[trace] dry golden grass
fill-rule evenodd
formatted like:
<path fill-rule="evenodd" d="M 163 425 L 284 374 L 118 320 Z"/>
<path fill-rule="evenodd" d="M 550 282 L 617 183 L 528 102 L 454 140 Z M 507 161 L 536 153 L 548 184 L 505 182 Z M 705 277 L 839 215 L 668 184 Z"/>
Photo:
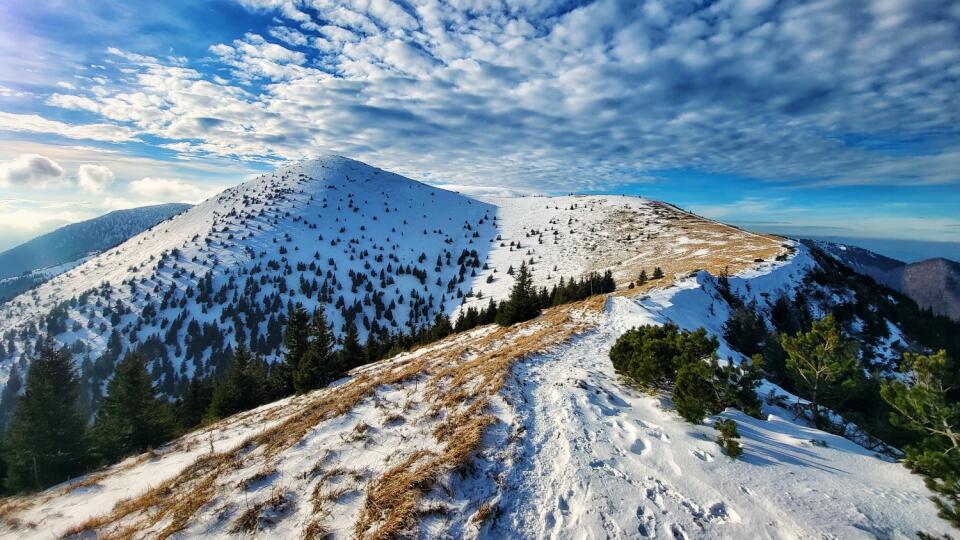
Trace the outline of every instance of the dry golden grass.
<path fill-rule="evenodd" d="M 437 410 L 448 411 L 434 431 L 434 436 L 443 446 L 440 452 L 417 450 L 368 485 L 367 495 L 354 529 L 354 537 L 374 540 L 403 536 L 415 529 L 417 517 L 426 511 L 421 505 L 423 497 L 443 475 L 463 467 L 480 447 L 487 427 L 497 421 L 495 416 L 485 412 L 491 398 L 500 392 L 513 362 L 528 356 L 541 353 L 566 341 L 576 334 L 590 328 L 587 324 L 575 321 L 571 315 L 579 311 L 597 311 L 603 307 L 606 298 L 594 298 L 581 302 L 549 309 L 539 318 L 507 328 L 499 328 L 472 342 L 469 347 L 461 347 L 448 353 L 448 360 L 431 374 L 428 384 L 427 398 L 433 401 Z M 449 353 L 468 357 L 459 361 Z"/>
<path fill-rule="evenodd" d="M 384 386 L 408 385 L 402 408 L 405 412 L 422 405 L 425 415 L 417 422 L 425 422 L 438 445 L 385 456 L 383 463 L 395 463 L 378 475 L 342 468 L 325 469 L 326 456 L 300 478 L 306 488 L 312 481 L 311 516 L 304 530 L 304 538 L 324 538 L 331 533 L 325 524 L 332 504 L 351 490 L 366 492 L 353 532 L 358 539 L 392 538 L 416 532 L 419 517 L 434 507 L 424 499 L 448 474 L 464 467 L 482 446 L 485 430 L 498 419 L 490 412 L 491 399 L 499 395 L 515 362 L 546 351 L 591 328 L 608 299 L 600 296 L 547 310 L 539 318 L 507 328 L 487 327 L 450 337 L 399 357 L 355 370 L 353 378 L 344 384 L 224 419 L 176 442 L 177 448 L 203 447 L 216 430 L 262 424 L 269 426 L 226 451 L 204 454 L 180 473 L 137 496 L 118 502 L 110 511 L 71 528 L 65 535 L 92 534 L 100 538 L 168 537 L 183 530 L 198 511 L 220 494 L 230 495 L 230 490 L 242 489 L 268 476 L 263 468 L 241 486 L 227 479 L 246 463 L 267 462 L 272 471 L 283 452 L 299 442 L 321 423 L 350 412 Z M 679 258 L 667 251 L 641 260 L 610 264 L 622 286 L 614 295 L 639 295 L 671 284 L 673 275 L 703 269 L 717 274 L 727 268 L 732 274 L 753 265 L 755 259 L 769 260 L 784 251 L 781 238 L 745 233 L 665 206 L 659 210 L 672 218 L 678 231 L 708 248 L 705 254 Z M 0 514 L 8 524 L 22 510 L 76 488 L 96 484 L 119 469 L 113 468 L 89 476 L 82 482 L 30 498 L 11 498 L 0 502 Z M 264 509 L 273 504 L 268 500 L 246 510 L 232 525 L 237 533 L 258 529 Z M 654 266 L 660 266 L 668 277 L 629 290 L 624 285 L 644 268 L 651 275 Z M 384 412 L 383 425 L 410 420 L 380 404 Z M 359 439 L 365 438 L 371 426 L 359 421 L 348 435 Z M 481 524 L 495 508 L 483 504 L 470 519 Z M 350 475 L 352 481 L 329 486 L 334 477 Z"/>
<path fill-rule="evenodd" d="M 251 506 L 240 515 L 234 522 L 229 532 L 236 534 L 249 533 L 259 530 L 264 519 L 264 510 L 282 511 L 290 500 L 289 495 L 284 491 L 278 487 L 273 491 L 268 499 L 257 503 Z"/>
<path fill-rule="evenodd" d="M 471 522 L 479 526 L 493 513 L 496 508 L 496 504 L 489 502 L 482 503 L 476 511 L 471 518 Z"/>
<path fill-rule="evenodd" d="M 304 530 L 303 540 L 325 540 L 332 537 L 333 533 L 322 523 L 318 521 L 311 521 Z"/>
<path fill-rule="evenodd" d="M 638 224 L 636 214 L 630 210 L 619 210 L 612 213 L 612 219 L 608 226 L 614 236 L 623 237 L 631 233 L 635 234 L 632 240 L 618 240 L 617 249 L 596 257 L 593 269 L 597 271 L 612 270 L 618 283 L 623 286 L 636 279 L 641 270 L 645 270 L 650 278 L 654 269 L 659 266 L 667 277 L 667 283 L 673 275 L 688 273 L 699 268 L 717 276 L 726 269 L 733 273 L 749 268 L 759 259 L 770 260 L 785 252 L 784 239 L 777 236 L 753 233 L 685 212 L 665 203 L 651 202 L 660 220 L 667 220 L 671 222 L 670 230 L 656 233 L 645 233 L 642 224 Z M 679 237 L 686 237 L 686 244 L 679 248 Z"/>

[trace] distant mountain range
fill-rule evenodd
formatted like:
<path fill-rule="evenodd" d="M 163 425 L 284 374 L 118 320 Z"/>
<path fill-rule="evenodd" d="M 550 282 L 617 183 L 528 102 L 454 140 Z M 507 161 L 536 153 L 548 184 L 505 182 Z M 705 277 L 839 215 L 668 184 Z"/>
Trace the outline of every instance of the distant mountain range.
<path fill-rule="evenodd" d="M 115 246 L 133 236 L 191 207 L 189 204 L 169 203 L 114 211 L 93 219 L 67 225 L 0 253 L 0 303 L 80 264 L 88 257 Z"/>
<path fill-rule="evenodd" d="M 929 309 L 936 314 L 946 316 L 954 320 L 960 320 L 960 263 L 941 257 L 913 263 L 908 263 L 878 254 L 868 250 L 844 244 L 815 240 L 804 240 L 807 244 L 818 247 L 859 273 L 869 276 L 879 283 L 906 294 L 924 308 Z"/>

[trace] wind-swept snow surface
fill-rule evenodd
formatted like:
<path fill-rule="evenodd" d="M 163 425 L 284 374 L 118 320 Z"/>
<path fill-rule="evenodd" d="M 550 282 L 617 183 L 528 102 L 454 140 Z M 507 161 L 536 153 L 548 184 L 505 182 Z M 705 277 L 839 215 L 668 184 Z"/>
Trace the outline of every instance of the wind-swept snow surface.
<path fill-rule="evenodd" d="M 765 405 L 763 421 L 730 409 L 720 416 L 737 420 L 745 454 L 737 461 L 726 457 L 715 442 L 717 433 L 710 425 L 696 426 L 681 421 L 667 399 L 649 396 L 629 387 L 615 375 L 607 354 L 622 328 L 612 315 L 622 311 L 617 304 L 636 304 L 633 299 L 615 297 L 599 328 L 559 351 L 517 364 L 513 384 L 524 405 L 517 414 L 526 435 L 499 497 L 499 515 L 486 526 L 482 536 L 493 538 L 887 538 L 913 537 L 918 530 L 948 534 L 952 529 L 938 518 L 921 478 L 910 474 L 903 466 L 880 457 L 843 438 L 793 423 L 791 412 Z M 649 313 L 649 321 L 660 319 L 657 313 Z"/>
<path fill-rule="evenodd" d="M 148 454 L 32 497 L 9 499 L 0 510 L 4 537 L 46 538 L 63 534 L 202 537 L 217 538 L 246 534 L 269 538 L 313 537 L 366 538 L 397 535 L 425 538 L 908 538 L 921 531 L 944 535 L 952 530 L 938 517 L 921 480 L 902 466 L 842 438 L 809 428 L 775 405 L 765 405 L 762 421 L 731 410 L 719 415 L 737 420 L 745 453 L 735 461 L 720 452 L 712 422 L 697 427 L 681 420 L 667 399 L 643 394 L 616 377 L 607 355 L 616 338 L 631 326 L 673 321 L 683 326 L 711 325 L 709 307 L 719 300 L 699 273 L 678 283 L 552 308 L 539 318 L 510 328 L 485 327 L 451 337 L 423 349 L 359 369 L 338 385 L 232 417 Z M 789 290 L 810 260 L 802 250 L 786 263 L 762 265 L 730 281 L 758 293 Z"/>

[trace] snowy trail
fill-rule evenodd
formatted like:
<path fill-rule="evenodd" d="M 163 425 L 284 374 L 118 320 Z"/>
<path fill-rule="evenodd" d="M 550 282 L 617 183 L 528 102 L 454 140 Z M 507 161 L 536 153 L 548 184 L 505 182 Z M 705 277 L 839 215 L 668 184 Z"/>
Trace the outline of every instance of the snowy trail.
<path fill-rule="evenodd" d="M 668 402 L 642 393 L 623 384 L 613 370 L 606 353 L 625 326 L 609 315 L 609 311 L 624 312 L 609 305 L 606 320 L 597 330 L 576 339 L 558 352 L 517 364 L 512 391 L 522 395 L 517 415 L 526 433 L 516 464 L 504 482 L 499 517 L 490 521 L 480 534 L 485 538 L 912 538 L 917 530 L 949 532 L 949 527 L 937 517 L 920 478 L 910 474 L 902 465 L 885 461 L 847 440 L 790 422 L 789 412 L 773 407 L 765 408 L 766 420 L 757 420 L 730 409 L 722 415 L 737 420 L 745 450 L 745 457 L 734 461 L 725 456 L 714 441 L 717 432 L 708 425 L 695 426 L 681 421 Z M 826 448 L 810 444 L 813 439 L 827 442 Z M 611 303 L 634 301 L 626 298 L 614 298 Z"/>

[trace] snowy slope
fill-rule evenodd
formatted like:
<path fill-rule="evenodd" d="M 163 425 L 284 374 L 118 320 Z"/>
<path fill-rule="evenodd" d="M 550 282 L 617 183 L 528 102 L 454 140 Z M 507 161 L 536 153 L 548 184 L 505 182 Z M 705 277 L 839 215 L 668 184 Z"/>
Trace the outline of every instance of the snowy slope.
<path fill-rule="evenodd" d="M 776 404 L 764 405 L 764 421 L 725 411 L 740 424 L 745 456 L 733 462 L 720 452 L 713 428 L 682 422 L 668 399 L 640 394 L 615 375 L 607 353 L 619 335 L 635 325 L 670 323 L 719 335 L 730 311 L 712 276 L 729 268 L 731 289 L 764 308 L 781 295 L 792 297 L 817 264 L 805 247 L 779 238 L 753 234 L 648 199 L 608 196 L 477 200 L 437 189 L 344 158 L 332 157 L 296 165 L 238 186 L 60 276 L 0 311 L 3 340 L 16 345 L 15 360 L 31 340 L 30 325 L 51 324 L 50 310 L 74 296 L 87 298 L 62 307 L 68 329 L 55 337 L 65 344 L 83 343 L 91 356 L 107 350 L 107 337 L 115 328 L 141 342 L 158 333 L 163 340 L 178 317 L 181 325 L 159 362 L 161 384 L 169 378 L 164 361 L 179 378 L 211 367 L 215 346 L 195 348 L 189 321 L 215 325 L 228 347 L 242 331 L 244 342 L 266 343 L 289 302 L 323 308 L 338 327 L 355 305 L 357 325 L 380 323 L 397 330 L 506 295 L 513 283 L 506 270 L 530 259 L 538 287 L 590 271 L 613 270 L 621 289 L 612 295 L 549 309 L 537 319 L 508 328 L 482 327 L 356 370 L 330 388 L 272 403 L 196 431 L 159 449 L 35 495 L 0 500 L 0 536 L 13 538 L 86 537 L 205 537 L 462 538 L 896 538 L 951 531 L 938 517 L 919 476 L 847 440 L 812 429 Z M 639 272 L 660 266 L 668 277 L 631 290 L 626 286 Z M 818 316 L 848 293 L 823 289 L 823 303 L 810 306 Z M 720 357 L 740 361 L 739 355 L 721 340 Z M 257 311 L 264 317 L 252 331 L 246 317 Z"/>
<path fill-rule="evenodd" d="M 272 404 L 225 420 L 148 454 L 33 497 L 9 500 L 0 510 L 5 517 L 0 535 L 43 539 L 66 531 L 148 537 L 179 531 L 182 536 L 220 538 L 242 533 L 266 537 L 303 537 L 307 531 L 343 538 L 398 534 L 424 538 L 908 538 L 920 531 L 943 535 L 951 530 L 936 514 L 921 480 L 902 467 L 847 440 L 796 423 L 789 412 L 768 403 L 763 421 L 730 410 L 721 415 L 738 421 L 746 454 L 736 461 L 721 454 L 711 425 L 693 426 L 681 420 L 667 399 L 642 394 L 618 379 L 606 355 L 618 335 L 634 325 L 672 321 L 686 327 L 712 324 L 706 306 L 719 302 L 700 274 L 634 294 L 619 294 L 552 309 L 541 318 L 507 329 L 484 327 L 359 370 L 334 387 Z M 810 261 L 801 250 L 792 260 L 745 271 L 732 281 L 759 293 L 791 289 Z"/>
<path fill-rule="evenodd" d="M 144 346 L 161 391 L 173 394 L 196 372 L 213 373 L 239 340 L 269 359 L 278 357 L 284 318 L 291 304 L 301 303 L 310 311 L 322 306 L 338 333 L 349 318 L 357 324 L 362 340 L 368 330 L 384 329 L 395 333 L 432 323 L 437 313 L 454 314 L 461 305 L 484 307 L 490 298 L 503 299 L 514 284 L 508 270 L 530 261 L 535 284 L 547 287 L 591 271 L 612 270 L 621 286 L 658 266 L 669 276 L 699 268 L 721 271 L 725 266 L 751 263 L 757 256 L 771 260 L 783 251 L 780 239 L 753 234 L 689 214 L 663 203 L 634 197 L 603 196 L 477 200 L 435 188 L 336 155 L 295 165 L 232 188 L 98 256 L 0 307 L 0 368 L 0 382 L 4 382 L 11 364 L 28 354 L 41 332 L 74 349 L 76 359 L 117 358 L 122 351 Z M 110 336 L 116 332 L 115 347 L 110 347 Z"/>
<path fill-rule="evenodd" d="M 56 271 L 56 267 L 71 263 L 91 253 L 96 253 L 113 246 L 189 208 L 190 204 L 168 203 L 114 211 L 98 217 L 64 226 L 0 253 L 0 279 L 16 276 L 23 273 L 46 269 L 48 273 Z"/>
<path fill-rule="evenodd" d="M 491 205 L 428 186 L 345 158 L 331 157 L 294 166 L 232 188 L 73 269 L 0 308 L 0 335 L 17 349 L 10 356 L 13 361 L 29 350 L 36 329 L 59 304 L 77 298 L 80 302 L 66 306 L 60 332 L 50 332 L 66 346 L 78 342 L 92 359 L 105 352 L 110 334 L 118 329 L 124 342 L 142 343 L 153 335 L 165 342 L 166 358 L 152 358 L 165 379 L 190 377 L 196 369 L 212 370 L 208 361 L 218 347 L 212 346 L 190 354 L 187 334 L 192 320 L 199 326 L 215 323 L 225 338 L 220 351 L 242 340 L 269 357 L 276 356 L 281 324 L 290 302 L 301 302 L 310 311 L 322 305 L 338 331 L 344 321 L 343 309 L 352 309 L 362 336 L 373 320 L 395 332 L 432 322 L 436 313 L 452 310 L 469 287 L 460 280 L 458 259 L 468 264 L 483 257 L 495 232 Z M 430 278 L 423 281 L 408 273 L 398 274 L 401 269 L 423 268 Z M 200 299 L 202 280 L 210 274 L 209 298 Z M 249 308 L 262 307 L 261 320 L 253 320 Z M 166 339 L 178 316 L 182 320 L 176 334 Z M 164 380 L 165 387 L 174 387 L 174 381 Z M 250 341 L 259 337 L 268 343 Z"/>

